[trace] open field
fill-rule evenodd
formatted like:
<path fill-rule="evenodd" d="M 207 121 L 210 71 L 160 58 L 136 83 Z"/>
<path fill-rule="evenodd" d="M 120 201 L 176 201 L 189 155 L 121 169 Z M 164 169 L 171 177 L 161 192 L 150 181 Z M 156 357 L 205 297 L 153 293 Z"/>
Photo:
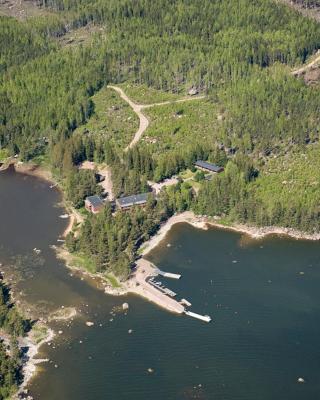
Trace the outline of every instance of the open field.
<path fill-rule="evenodd" d="M 7 16 L 16 18 L 22 20 L 32 17 L 41 16 L 45 16 L 54 13 L 42 8 L 37 7 L 36 2 L 32 0 L 0 0 L 0 16 Z"/>
<path fill-rule="evenodd" d="M 70 47 L 80 45 L 85 45 L 90 44 L 93 40 L 96 34 L 100 34 L 104 31 L 100 26 L 91 24 L 86 25 L 86 26 L 71 30 L 64 35 L 58 38 L 59 43 L 64 47 Z"/>
<path fill-rule="evenodd" d="M 297 152 L 291 152 L 273 159 L 270 159 L 264 168 L 261 175 L 253 184 L 253 186 L 259 198 L 263 200 L 266 204 L 277 207 L 282 204 L 282 205 L 294 202 L 312 205 L 314 202 L 319 205 L 320 199 L 320 175 L 319 148 L 319 144 L 314 144 L 307 147 L 305 151 Z"/>
<path fill-rule="evenodd" d="M 181 146 L 184 146 L 206 141 L 212 141 L 216 136 L 219 125 L 218 117 L 218 113 L 214 105 L 208 99 L 204 99 L 193 102 L 177 103 L 162 106 L 154 107 L 144 110 L 150 121 L 150 125 L 141 140 L 146 145 L 157 150 L 157 154 L 176 149 Z"/>
<path fill-rule="evenodd" d="M 179 93 L 166 92 L 152 88 L 148 87 L 145 85 L 139 85 L 129 82 L 118 85 L 128 96 L 133 101 L 138 104 L 153 104 L 158 102 L 179 100 L 187 95 L 187 93 L 182 91 Z"/>
<path fill-rule="evenodd" d="M 296 0 L 276 0 L 279 2 L 285 4 L 294 9 L 306 17 L 313 19 L 314 19 L 319 22 L 320 20 L 320 7 L 308 7 L 310 8 L 305 7 L 300 3 L 303 3 Z"/>
<path fill-rule="evenodd" d="M 123 149 L 129 144 L 136 130 L 138 129 L 139 123 L 137 116 L 128 104 L 114 91 L 108 88 L 103 88 L 91 98 L 94 103 L 95 110 L 94 114 L 86 124 L 78 128 L 77 132 L 89 133 L 100 136 L 106 140 L 114 143 L 118 148 Z"/>

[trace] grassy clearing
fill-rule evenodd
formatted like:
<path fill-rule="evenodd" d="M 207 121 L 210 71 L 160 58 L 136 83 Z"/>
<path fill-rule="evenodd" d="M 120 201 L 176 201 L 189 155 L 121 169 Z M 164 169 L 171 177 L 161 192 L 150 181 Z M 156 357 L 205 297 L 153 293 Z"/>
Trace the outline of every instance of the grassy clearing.
<path fill-rule="evenodd" d="M 113 288 L 117 288 L 121 287 L 121 286 L 116 277 L 113 275 L 109 273 L 110 274 L 105 274 L 105 277 L 109 282 Z"/>
<path fill-rule="evenodd" d="M 320 204 L 320 162 L 319 155 L 320 145 L 316 144 L 307 147 L 304 151 L 289 152 L 285 155 L 272 159 L 267 163 L 258 179 L 254 182 L 253 186 L 260 199 L 267 203 L 271 203 L 292 204 L 292 202 L 299 202 L 308 208 L 315 204 Z"/>
<path fill-rule="evenodd" d="M 92 259 L 86 256 L 81 253 L 72 253 L 70 263 L 71 267 L 74 267 L 83 269 L 91 273 L 95 273 L 96 272 L 96 268 L 94 263 Z"/>
<path fill-rule="evenodd" d="M 105 87 L 103 88 L 91 98 L 94 103 L 95 109 L 94 114 L 86 124 L 78 128 L 76 132 L 80 132 L 84 134 L 93 134 L 101 137 L 105 140 L 113 143 L 120 149 L 125 148 L 130 142 L 139 126 L 139 121 L 137 116 L 126 102 L 113 90 Z"/>
<path fill-rule="evenodd" d="M 32 329 L 32 340 L 37 344 L 44 340 L 48 335 L 48 329 L 45 325 L 39 324 L 35 324 Z"/>
<path fill-rule="evenodd" d="M 217 137 L 217 130 L 220 124 L 217 118 L 218 114 L 215 105 L 207 99 L 154 107 L 144 110 L 150 121 L 150 125 L 141 140 L 142 143 L 154 149 L 158 154 L 177 149 L 182 146 L 190 145 L 194 145 L 198 143 L 211 142 Z"/>
<path fill-rule="evenodd" d="M 0 162 L 2 162 L 7 158 L 9 157 L 9 153 L 7 149 L 0 149 Z"/>
<path fill-rule="evenodd" d="M 183 180 L 190 179 L 192 179 L 194 176 L 196 174 L 189 169 L 182 171 L 179 175 Z"/>
<path fill-rule="evenodd" d="M 47 9 L 41 8 L 36 5 L 33 1 L 10 0 L 0 4 L 0 16 L 6 16 L 15 18 L 20 20 L 24 20 L 28 18 L 46 16 L 50 14 L 54 14 L 54 12 Z"/>
<path fill-rule="evenodd" d="M 86 45 L 93 41 L 94 38 L 96 34 L 100 34 L 103 33 L 103 28 L 99 26 L 90 24 L 87 25 L 87 26 L 72 30 L 65 35 L 59 38 L 58 41 L 62 47 L 70 47 L 77 46 L 81 44 L 86 44 Z"/>
<path fill-rule="evenodd" d="M 151 104 L 159 102 L 168 101 L 172 101 L 180 99 L 185 97 L 186 93 L 182 92 L 178 94 L 177 93 L 167 92 L 148 87 L 145 85 L 138 85 L 131 83 L 126 82 L 117 86 L 121 87 L 131 100 L 139 104 Z"/>

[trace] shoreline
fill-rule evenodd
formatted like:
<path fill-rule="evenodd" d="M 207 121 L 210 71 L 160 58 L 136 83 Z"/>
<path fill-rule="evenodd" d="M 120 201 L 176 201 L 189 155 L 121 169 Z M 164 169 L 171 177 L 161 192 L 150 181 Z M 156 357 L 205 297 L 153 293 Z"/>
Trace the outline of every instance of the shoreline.
<path fill-rule="evenodd" d="M 37 369 L 37 365 L 44 362 L 48 362 L 48 359 L 39 359 L 35 358 L 38 354 L 41 347 L 44 344 L 52 341 L 55 336 L 53 329 L 49 328 L 46 325 L 47 331 L 46 337 L 45 337 L 37 343 L 32 339 L 32 329 L 27 336 L 22 338 L 19 342 L 20 347 L 28 347 L 27 360 L 23 362 L 22 368 L 23 380 L 14 398 L 19 399 L 21 394 L 25 394 L 26 388 L 30 382 L 32 378 L 36 377 Z"/>
<path fill-rule="evenodd" d="M 140 250 L 142 257 L 146 256 L 164 240 L 173 226 L 179 223 L 187 223 L 198 229 L 206 230 L 210 227 L 232 231 L 247 235 L 254 240 L 260 240 L 270 235 L 286 236 L 301 240 L 320 240 L 320 233 L 316 234 L 310 234 L 289 228 L 277 227 L 257 227 L 239 224 L 230 225 L 222 225 L 217 217 L 197 216 L 191 211 L 186 211 L 181 213 L 174 215 L 161 225 L 157 233 L 141 246 Z M 147 260 L 143 258 L 137 261 L 137 269 L 126 282 L 121 282 L 121 287 L 113 287 L 102 273 L 92 273 L 82 268 L 71 264 L 73 255 L 63 246 L 54 246 L 58 258 L 62 259 L 65 263 L 66 267 L 72 270 L 77 271 L 95 281 L 100 280 L 99 284 L 95 282 L 96 285 L 103 289 L 106 294 L 117 296 L 121 296 L 131 294 L 136 294 L 164 308 L 169 311 L 181 313 L 180 303 L 173 304 L 172 300 L 166 296 L 162 295 L 151 285 L 146 280 L 156 274 L 153 267 Z M 40 166 L 29 163 L 21 164 L 13 162 L 16 172 L 32 175 L 51 182 L 53 185 L 58 186 L 53 177 L 51 172 Z M 63 198 L 63 203 L 62 203 L 69 215 L 69 223 L 60 237 L 66 237 L 69 232 L 71 232 L 76 224 L 83 222 L 83 217 L 79 215 L 75 210 L 66 203 L 62 189 L 58 187 L 62 194 Z"/>
<path fill-rule="evenodd" d="M 48 169 L 36 164 L 30 163 L 20 163 L 14 159 L 4 167 L 6 168 L 2 168 L 0 172 L 9 169 L 10 167 L 14 168 L 15 172 L 27 175 L 36 177 L 45 181 L 52 184 L 52 188 L 59 190 L 62 196 L 62 205 L 65 209 L 69 215 L 69 220 L 68 224 L 63 232 L 60 237 L 64 238 L 73 230 L 74 226 L 83 222 L 83 217 L 72 207 L 66 202 L 64 193 L 58 182 L 54 178 L 52 172 Z"/>
<path fill-rule="evenodd" d="M 178 223 L 187 223 L 197 228 L 207 230 L 209 226 L 221 229 L 233 231 L 245 234 L 249 236 L 253 239 L 261 239 L 269 235 L 274 235 L 285 236 L 300 240 L 307 240 L 316 241 L 320 240 L 320 233 L 310 234 L 297 229 L 274 226 L 269 226 L 261 227 L 242 224 L 225 225 L 219 222 L 218 218 L 197 215 L 192 211 L 186 211 L 171 217 L 162 225 L 157 233 L 146 242 L 142 244 L 142 255 L 146 254 L 154 248 L 162 239 L 171 228 L 173 226 Z M 36 164 L 28 163 L 24 163 L 20 164 L 14 160 L 5 167 L 2 171 L 13 165 L 16 172 L 38 177 L 51 183 L 61 191 L 63 198 L 63 206 L 69 214 L 70 220 L 68 225 L 65 230 L 60 236 L 64 237 L 73 230 L 74 223 L 83 223 L 83 217 L 75 210 L 66 203 L 63 190 L 60 188 L 58 183 L 54 178 L 50 170 L 44 168 Z M 158 238 L 160 235 L 161 239 Z"/>
<path fill-rule="evenodd" d="M 211 227 L 241 233 L 247 235 L 254 240 L 260 240 L 271 235 L 284 236 L 299 240 L 305 240 L 316 241 L 320 240 L 320 233 L 311 234 L 290 228 L 279 227 L 275 226 L 265 227 L 260 227 L 238 224 L 228 226 L 220 223 L 212 218 L 208 217 L 199 216 L 190 211 L 185 211 L 185 212 L 172 216 L 162 225 L 157 233 L 141 246 L 141 254 L 144 256 L 149 253 L 163 241 L 173 226 L 179 223 L 186 223 L 198 229 L 207 230 Z"/>
<path fill-rule="evenodd" d="M 284 236 L 293 238 L 299 240 L 320 240 L 320 234 L 307 234 L 293 229 L 277 227 L 264 227 L 260 228 L 243 225 L 225 226 L 212 218 L 196 215 L 191 211 L 186 211 L 171 217 L 163 223 L 157 233 L 141 246 L 141 252 L 142 258 L 136 261 L 137 268 L 133 275 L 126 281 L 121 283 L 121 287 L 113 287 L 101 273 L 92 273 L 81 267 L 71 265 L 73 255 L 63 246 L 54 246 L 58 258 L 62 259 L 65 263 L 66 267 L 81 274 L 94 280 L 101 279 L 100 284 L 96 283 L 106 294 L 114 296 L 125 296 L 131 294 L 137 295 L 153 303 L 170 312 L 181 314 L 183 310 L 180 303 L 161 293 L 148 283 L 147 279 L 158 274 L 152 265 L 145 257 L 164 240 L 172 228 L 177 224 L 182 223 L 186 223 L 198 229 L 207 230 L 211 227 L 218 229 L 222 229 L 244 234 L 255 240 L 261 240 L 270 235 Z"/>

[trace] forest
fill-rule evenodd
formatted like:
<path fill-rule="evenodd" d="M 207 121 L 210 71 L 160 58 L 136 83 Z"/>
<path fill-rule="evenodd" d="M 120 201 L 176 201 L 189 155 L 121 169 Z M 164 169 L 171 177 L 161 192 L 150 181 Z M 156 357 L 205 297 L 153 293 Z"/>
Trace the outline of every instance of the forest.
<path fill-rule="evenodd" d="M 45 159 L 61 181 L 67 197 L 75 208 L 81 208 L 87 195 L 100 192 L 94 172 L 78 170 L 79 163 L 86 160 L 107 164 L 111 168 L 115 196 L 121 196 L 149 190 L 147 180 L 158 181 L 191 168 L 198 157 L 226 167 L 225 172 L 209 182 L 202 182 L 198 197 L 186 182 L 163 192 L 158 201 L 150 201 L 146 210 L 137 210 L 111 218 L 109 208 L 97 216 L 88 216 L 78 238 L 68 237 L 68 248 L 93 257 L 97 270 L 113 269 L 118 275 L 125 276 L 129 271 L 126 265 L 134 260 L 139 243 L 147 239 L 172 212 L 191 208 L 200 214 L 224 216 L 231 222 L 244 222 L 258 225 L 278 224 L 311 232 L 318 231 L 319 191 L 299 186 L 292 202 L 288 186 L 282 185 L 282 160 L 289 158 L 294 171 L 302 153 L 312 158 L 319 139 L 319 85 L 306 86 L 302 80 L 290 75 L 290 69 L 305 62 L 318 50 L 320 41 L 320 25 L 300 15 L 289 7 L 272 0 L 239 0 L 233 1 L 219 0 L 141 0 L 133 2 L 128 0 L 38 0 L 38 7 L 50 10 L 50 16 L 30 18 L 23 22 L 7 17 L 0 17 L 0 36 L 2 45 L 0 52 L 0 148 L 23 161 Z M 152 122 L 148 133 L 156 142 L 143 141 L 129 152 L 123 152 L 132 128 L 127 119 L 123 131 L 108 110 L 103 124 L 97 118 L 104 98 L 109 105 L 113 98 L 105 91 L 108 83 L 142 87 L 167 96 L 183 96 L 189 88 L 195 87 L 208 98 L 196 106 L 187 105 L 148 111 Z M 91 39 L 68 47 L 60 39 L 83 27 L 97 27 L 93 30 Z M 307 186 L 311 170 L 316 182 L 320 175 L 310 162 L 296 172 Z M 271 185 L 282 191 L 276 202 Z M 274 181 L 269 173 L 271 164 L 277 177 Z M 317 2 L 306 1 L 307 7 Z M 125 111 L 118 116 L 125 118 Z"/>
<path fill-rule="evenodd" d="M 0 282 L 0 338 L 2 338 L 4 332 L 4 337 L 11 340 L 7 345 L 4 340 L 0 340 L 0 399 L 6 399 L 16 391 L 19 383 L 21 382 L 21 359 L 22 355 L 18 345 L 17 338 L 24 335 L 30 328 L 29 321 L 23 319 L 12 302 L 10 296 L 10 292 L 8 288 L 4 283 Z M 8 345 L 10 350 L 8 352 Z"/>

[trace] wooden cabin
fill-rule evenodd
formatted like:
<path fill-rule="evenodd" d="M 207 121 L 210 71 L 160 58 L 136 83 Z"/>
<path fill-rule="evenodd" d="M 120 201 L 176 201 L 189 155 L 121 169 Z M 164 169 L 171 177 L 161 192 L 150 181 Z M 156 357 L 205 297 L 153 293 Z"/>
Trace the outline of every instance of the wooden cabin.
<path fill-rule="evenodd" d="M 85 208 L 89 211 L 95 214 L 101 211 L 104 205 L 104 204 L 101 198 L 97 195 L 92 195 L 94 196 L 90 196 L 85 199 Z"/>

